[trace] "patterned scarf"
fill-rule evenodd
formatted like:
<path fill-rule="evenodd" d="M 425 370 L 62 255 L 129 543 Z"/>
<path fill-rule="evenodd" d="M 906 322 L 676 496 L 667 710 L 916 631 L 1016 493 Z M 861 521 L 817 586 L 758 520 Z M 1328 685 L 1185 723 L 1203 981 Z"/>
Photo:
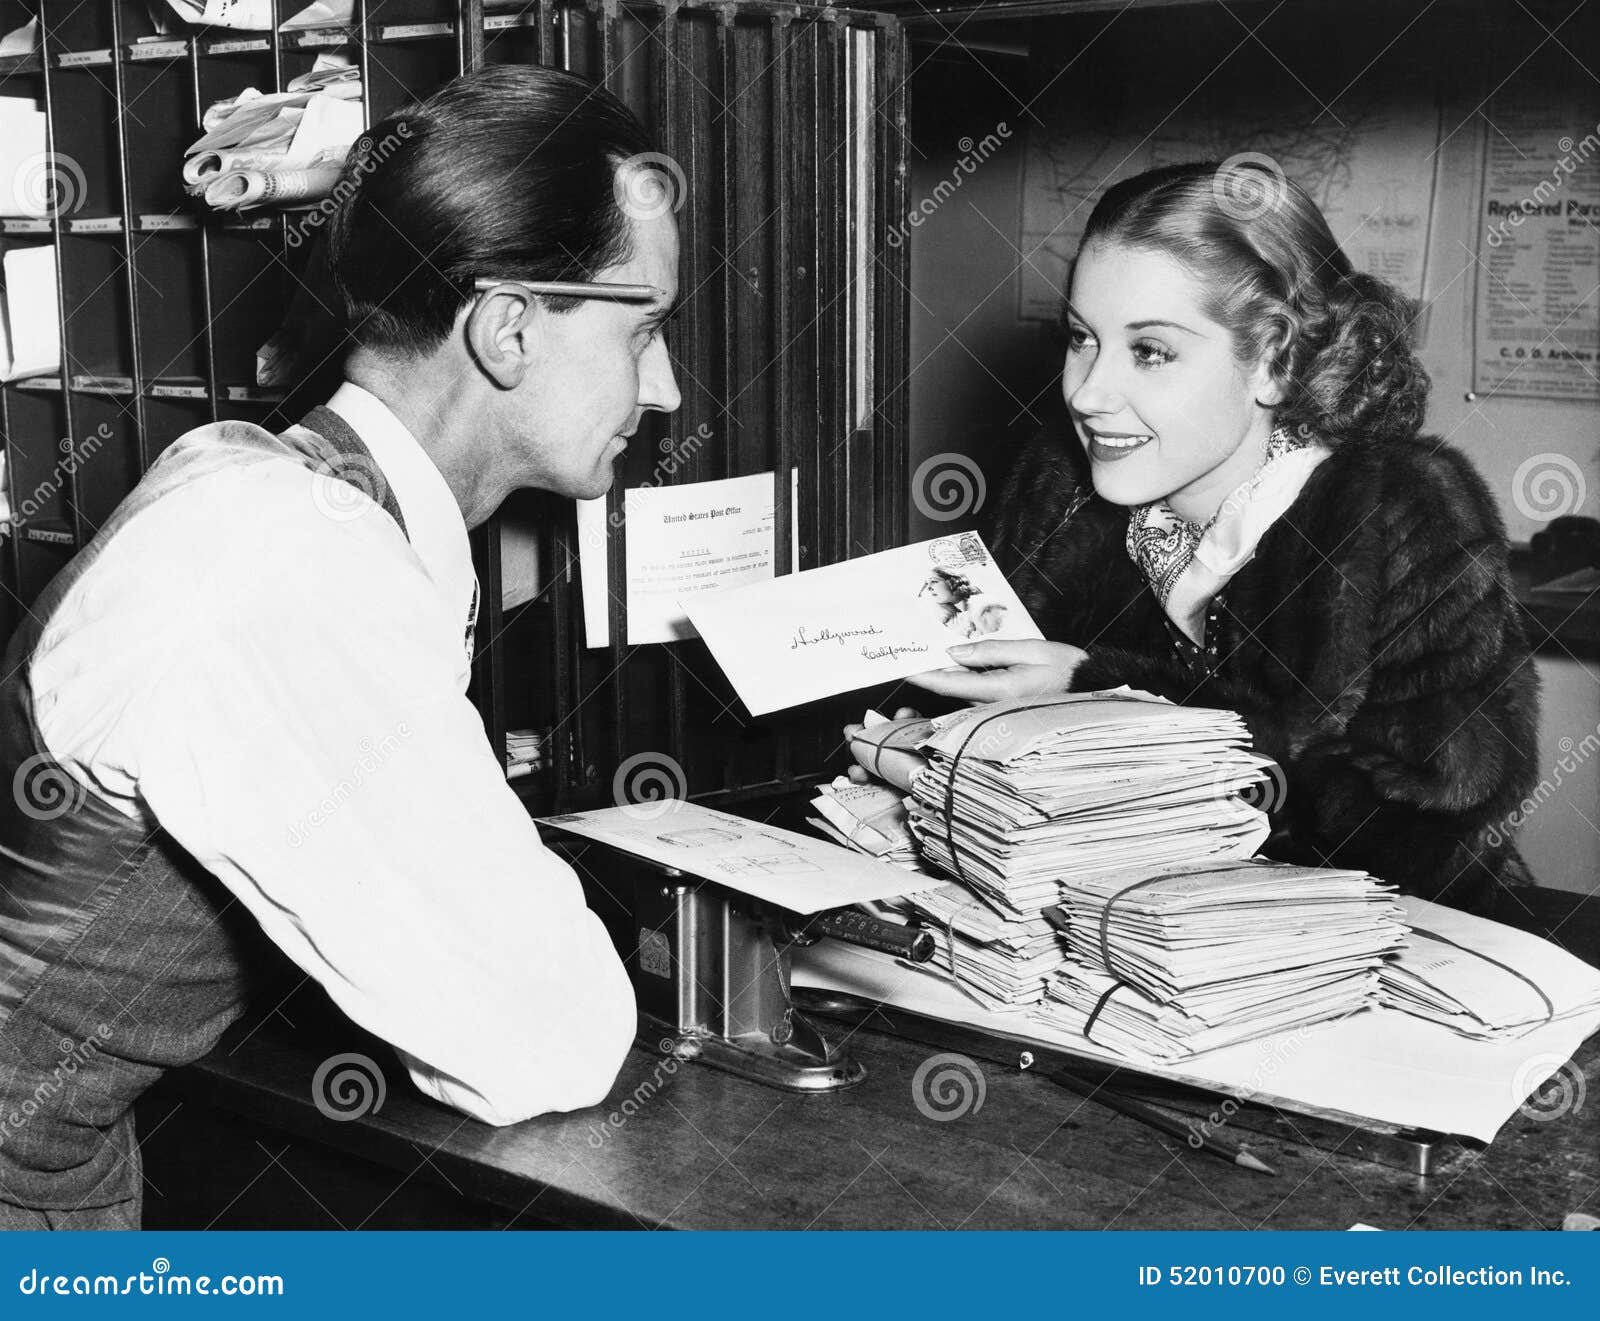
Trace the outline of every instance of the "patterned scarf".
<path fill-rule="evenodd" d="M 1198 525 L 1179 518 L 1163 500 L 1136 507 L 1130 516 L 1126 541 L 1127 552 L 1143 572 L 1170 619 L 1194 642 L 1204 646 L 1204 623 L 1207 609 L 1234 574 L 1252 558 L 1262 536 L 1296 499 L 1309 475 L 1331 452 L 1315 437 L 1301 437 L 1280 426 L 1270 435 L 1263 465 L 1228 497 L 1208 523 Z"/>

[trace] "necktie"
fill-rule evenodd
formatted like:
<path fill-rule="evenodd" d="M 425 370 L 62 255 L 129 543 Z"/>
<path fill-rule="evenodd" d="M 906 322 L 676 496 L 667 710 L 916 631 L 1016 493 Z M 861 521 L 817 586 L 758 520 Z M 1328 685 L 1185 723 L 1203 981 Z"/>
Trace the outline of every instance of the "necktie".
<path fill-rule="evenodd" d="M 464 645 L 467 663 L 470 668 L 475 652 L 475 632 L 479 603 L 479 587 L 475 576 L 471 599 L 466 622 Z"/>

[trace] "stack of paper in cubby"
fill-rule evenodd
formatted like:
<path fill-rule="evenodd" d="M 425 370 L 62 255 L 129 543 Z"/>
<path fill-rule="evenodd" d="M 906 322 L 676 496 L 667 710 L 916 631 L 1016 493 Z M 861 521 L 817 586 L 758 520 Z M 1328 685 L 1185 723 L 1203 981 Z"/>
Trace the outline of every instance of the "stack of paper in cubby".
<path fill-rule="evenodd" d="M 238 30 L 271 31 L 274 22 L 273 0 L 166 0 L 179 20 L 195 26 L 211 26 Z M 315 27 L 347 24 L 353 21 L 354 0 L 314 0 L 278 25 L 281 32 Z"/>
<path fill-rule="evenodd" d="M 11 246 L 0 261 L 4 281 L 0 281 L 0 380 L 13 380 L 59 372 L 61 364 L 61 323 L 57 268 L 57 250 L 53 244 Z"/>
<path fill-rule="evenodd" d="M 262 94 L 253 87 L 211 106 L 201 120 L 206 133 L 188 149 L 183 169 L 184 185 L 215 210 L 242 210 L 266 205 L 305 203 L 329 196 L 338 181 L 349 149 L 362 132 L 364 117 L 360 69 L 343 57 L 323 55 L 310 72 L 290 81 L 283 93 Z"/>

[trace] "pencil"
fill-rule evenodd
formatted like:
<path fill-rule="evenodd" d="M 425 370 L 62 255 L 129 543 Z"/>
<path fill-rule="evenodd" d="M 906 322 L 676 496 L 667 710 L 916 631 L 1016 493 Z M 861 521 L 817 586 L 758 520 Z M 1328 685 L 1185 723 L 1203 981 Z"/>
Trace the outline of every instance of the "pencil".
<path fill-rule="evenodd" d="M 1188 1122 L 1101 1084 L 1091 1084 L 1073 1075 L 1061 1072 L 1047 1072 L 1046 1076 L 1068 1090 L 1172 1136 L 1182 1139 L 1192 1148 L 1209 1152 L 1232 1164 L 1274 1176 L 1275 1169 L 1243 1149 L 1210 1136 Z"/>
<path fill-rule="evenodd" d="M 493 288 L 500 284 L 516 284 L 535 293 L 553 297 L 597 298 L 618 301 L 650 301 L 660 296 L 662 291 L 650 285 L 618 284 L 599 282 L 550 281 L 534 281 L 517 279 L 478 278 L 475 282 L 475 289 L 480 292 Z"/>

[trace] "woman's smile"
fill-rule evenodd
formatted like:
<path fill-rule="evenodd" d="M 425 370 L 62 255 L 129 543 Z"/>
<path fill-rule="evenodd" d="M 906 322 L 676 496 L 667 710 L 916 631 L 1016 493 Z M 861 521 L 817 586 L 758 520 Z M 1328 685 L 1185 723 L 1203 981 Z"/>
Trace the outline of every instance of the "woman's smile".
<path fill-rule="evenodd" d="M 1097 462 L 1114 462 L 1127 457 L 1151 441 L 1153 437 L 1146 433 L 1121 434 L 1094 430 L 1085 426 L 1083 430 L 1087 438 L 1090 457 Z"/>

